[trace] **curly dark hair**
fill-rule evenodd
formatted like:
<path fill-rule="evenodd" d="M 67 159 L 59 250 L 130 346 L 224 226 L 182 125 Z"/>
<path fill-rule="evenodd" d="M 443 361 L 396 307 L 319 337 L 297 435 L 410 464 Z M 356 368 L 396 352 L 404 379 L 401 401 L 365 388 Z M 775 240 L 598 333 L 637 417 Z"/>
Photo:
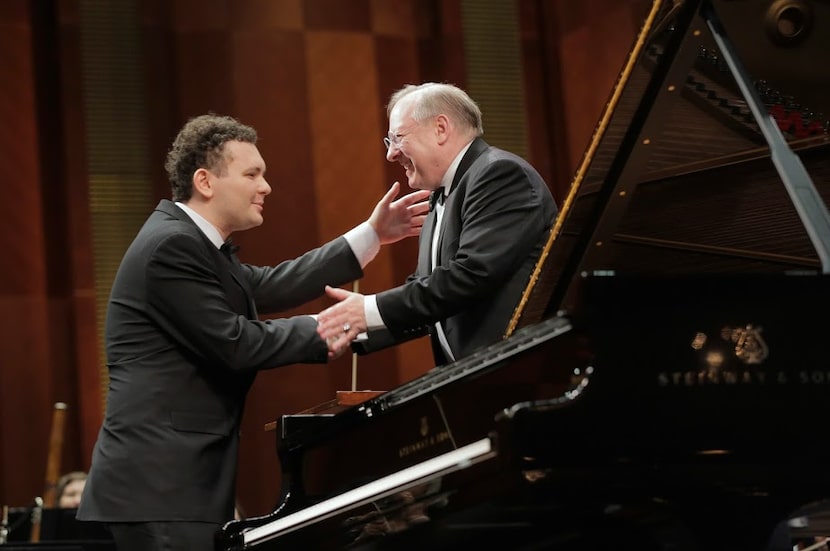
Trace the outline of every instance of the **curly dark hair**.
<path fill-rule="evenodd" d="M 223 153 L 225 143 L 229 141 L 239 141 L 255 144 L 257 140 L 257 132 L 251 127 L 243 124 L 233 117 L 216 115 L 212 113 L 191 118 L 181 129 L 173 142 L 166 159 L 165 166 L 171 186 L 173 201 L 187 202 L 192 197 L 192 175 L 200 168 L 205 168 L 221 174 L 225 167 Z"/>

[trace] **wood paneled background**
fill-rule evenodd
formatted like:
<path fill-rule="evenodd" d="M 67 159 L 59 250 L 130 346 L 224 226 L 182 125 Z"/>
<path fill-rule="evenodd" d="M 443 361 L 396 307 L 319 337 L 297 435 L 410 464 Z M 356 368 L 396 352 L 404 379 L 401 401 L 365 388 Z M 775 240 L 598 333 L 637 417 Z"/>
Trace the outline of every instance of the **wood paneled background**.
<path fill-rule="evenodd" d="M 121 253 L 157 201 L 170 195 L 162 164 L 171 139 L 187 118 L 208 111 L 232 115 L 257 128 L 273 191 L 267 200 L 264 226 L 235 236 L 243 262 L 274 264 L 337 236 L 366 218 L 375 202 L 403 172 L 385 161 L 381 139 L 386 133 L 385 103 L 390 93 L 405 83 L 433 80 L 457 83 L 493 110 L 484 112 L 485 129 L 506 126 L 526 144 L 526 155 L 541 171 L 561 201 L 645 12 L 645 0 L 163 0 L 4 0 L 0 5 L 0 181 L 5 198 L 0 204 L 0 248 L 4 251 L 0 293 L 0 504 L 24 506 L 43 493 L 53 403 L 69 405 L 60 471 L 87 469 L 102 415 L 106 382 L 101 336 L 108 286 Z M 265 423 L 329 400 L 337 390 L 350 389 L 352 359 L 345 356 L 328 365 L 292 365 L 260 374 L 250 396 L 244 422 L 239 477 L 239 500 L 248 515 L 269 513 L 279 495 L 280 475 L 273 434 L 263 431 Z M 425 339 L 358 359 L 358 389 L 386 390 L 424 373 L 432 364 Z M 359 283 L 361 292 L 375 292 L 398 284 L 415 268 L 415 239 L 385 248 Z M 514 17 L 501 28 L 488 27 L 483 35 L 515 45 L 515 53 L 489 63 L 479 50 L 488 5 Z M 491 88 L 494 82 L 518 93 L 501 106 Z M 508 147 L 508 132 L 487 131 L 489 142 Z M 289 314 L 317 312 L 328 304 L 323 298 Z M 523 117 L 497 114 L 513 112 L 521 104 Z"/>

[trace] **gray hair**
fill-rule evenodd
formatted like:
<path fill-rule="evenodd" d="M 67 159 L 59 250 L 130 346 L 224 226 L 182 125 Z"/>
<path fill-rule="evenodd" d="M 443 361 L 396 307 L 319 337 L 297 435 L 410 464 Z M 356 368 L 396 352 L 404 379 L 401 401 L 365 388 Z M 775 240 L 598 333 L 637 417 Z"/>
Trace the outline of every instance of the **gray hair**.
<path fill-rule="evenodd" d="M 387 106 L 387 117 L 390 116 L 395 105 L 408 97 L 413 103 L 412 118 L 419 122 L 439 114 L 445 114 L 455 123 L 477 136 L 484 134 L 481 110 L 466 92 L 451 84 L 428 82 L 419 85 L 406 85 L 393 93 Z"/>

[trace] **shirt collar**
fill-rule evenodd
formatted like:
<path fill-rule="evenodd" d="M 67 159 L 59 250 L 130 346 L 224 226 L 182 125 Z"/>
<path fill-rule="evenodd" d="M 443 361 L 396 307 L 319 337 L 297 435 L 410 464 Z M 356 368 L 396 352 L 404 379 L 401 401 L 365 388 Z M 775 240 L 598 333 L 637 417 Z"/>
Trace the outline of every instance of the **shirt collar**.
<path fill-rule="evenodd" d="M 440 186 L 444 191 L 444 195 L 448 196 L 459 165 L 462 159 L 470 147 L 473 140 L 471 140 L 467 145 L 463 147 L 457 155 L 444 175 Z"/>
<path fill-rule="evenodd" d="M 175 204 L 185 212 L 208 238 L 218 249 L 222 246 L 224 242 L 219 231 L 208 221 L 194 210 L 182 202 L 175 202 Z"/>

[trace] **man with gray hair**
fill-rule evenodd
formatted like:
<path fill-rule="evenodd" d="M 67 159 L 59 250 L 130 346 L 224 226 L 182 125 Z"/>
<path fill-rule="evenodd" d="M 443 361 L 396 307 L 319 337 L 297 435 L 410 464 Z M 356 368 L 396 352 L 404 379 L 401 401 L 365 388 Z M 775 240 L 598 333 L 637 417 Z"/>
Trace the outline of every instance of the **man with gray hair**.
<path fill-rule="evenodd" d="M 385 140 L 387 160 L 402 165 L 410 188 L 432 191 L 431 208 L 421 231 L 417 269 L 403 285 L 369 296 L 329 287 L 326 293 L 339 302 L 318 315 L 318 332 L 323 338 L 349 340 L 366 331 L 368 339 L 357 342 L 367 352 L 430 333 L 436 366 L 452 362 L 502 338 L 522 295 L 558 211 L 550 191 L 538 172 L 522 157 L 489 145 L 483 139 L 482 111 L 466 92 L 451 84 L 429 82 L 419 85 L 407 85 L 393 94 L 388 105 L 389 132 Z"/>

